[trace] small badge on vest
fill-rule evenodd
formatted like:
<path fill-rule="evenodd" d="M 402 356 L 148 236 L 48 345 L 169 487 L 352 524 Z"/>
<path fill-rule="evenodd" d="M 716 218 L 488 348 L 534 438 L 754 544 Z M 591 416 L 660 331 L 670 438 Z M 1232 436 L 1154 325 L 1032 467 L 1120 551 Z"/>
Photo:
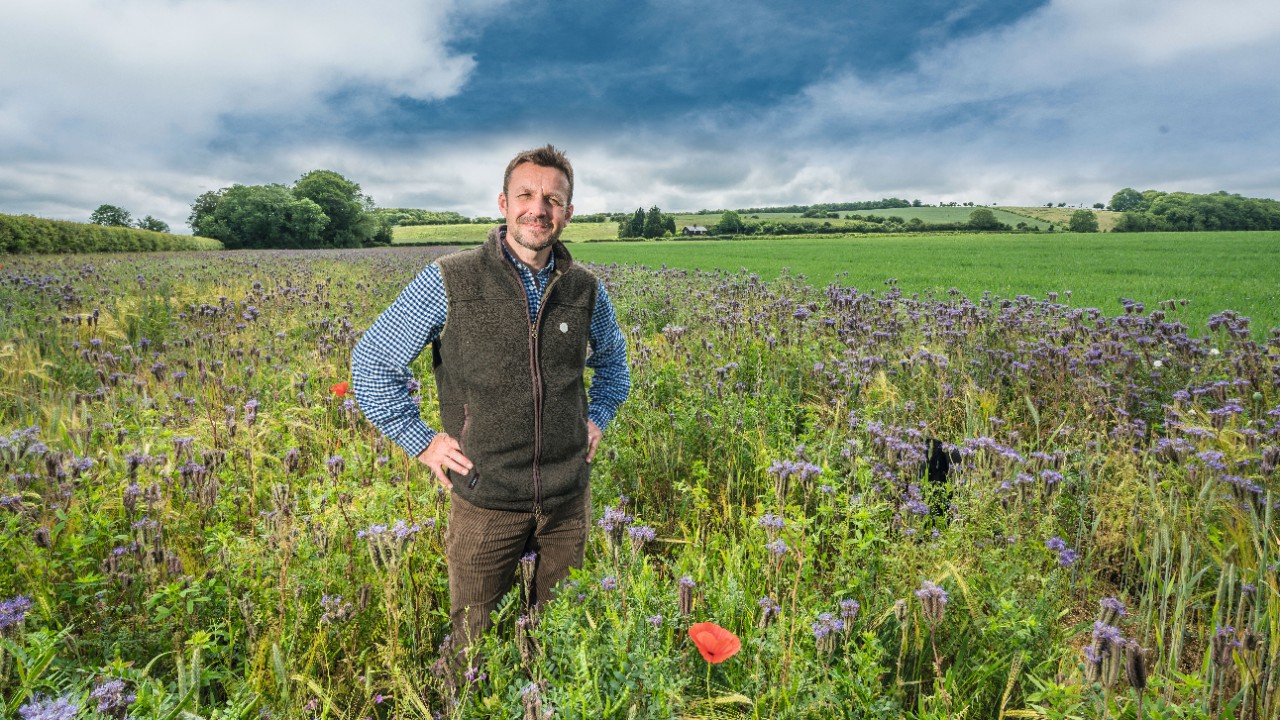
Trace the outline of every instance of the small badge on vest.
<path fill-rule="evenodd" d="M 559 327 L 560 332 L 565 333 L 569 332 L 569 327 L 568 323 L 562 322 Z"/>

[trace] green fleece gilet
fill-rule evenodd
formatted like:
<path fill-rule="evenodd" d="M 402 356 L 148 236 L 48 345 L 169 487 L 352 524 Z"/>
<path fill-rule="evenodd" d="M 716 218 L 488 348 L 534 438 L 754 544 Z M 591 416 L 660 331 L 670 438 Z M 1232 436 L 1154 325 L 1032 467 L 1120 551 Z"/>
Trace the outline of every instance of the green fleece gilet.
<path fill-rule="evenodd" d="M 448 305 L 447 323 L 433 347 L 433 367 L 444 430 L 456 439 L 475 468 L 465 476 L 450 472 L 454 491 L 476 507 L 515 511 L 554 510 L 583 492 L 589 481 L 586 423 L 587 400 L 583 375 L 598 281 L 590 272 L 576 265 L 561 242 L 554 244 L 555 267 L 544 291 L 537 320 L 531 322 L 524 287 L 502 248 L 505 225 L 491 230 L 485 245 L 439 259 Z"/>

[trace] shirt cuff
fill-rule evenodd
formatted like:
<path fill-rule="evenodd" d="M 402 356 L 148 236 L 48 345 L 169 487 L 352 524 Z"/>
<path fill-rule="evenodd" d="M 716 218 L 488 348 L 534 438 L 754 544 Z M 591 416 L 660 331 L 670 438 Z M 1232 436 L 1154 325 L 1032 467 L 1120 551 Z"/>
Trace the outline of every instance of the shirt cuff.
<path fill-rule="evenodd" d="M 611 423 L 616 414 L 616 409 L 611 409 L 606 407 L 599 403 L 594 403 L 589 406 L 587 413 L 588 419 L 595 423 L 598 428 L 602 431 Z"/>
<path fill-rule="evenodd" d="M 437 433 L 423 423 L 419 422 L 405 429 L 394 441 L 411 457 L 416 458 L 427 448 Z"/>

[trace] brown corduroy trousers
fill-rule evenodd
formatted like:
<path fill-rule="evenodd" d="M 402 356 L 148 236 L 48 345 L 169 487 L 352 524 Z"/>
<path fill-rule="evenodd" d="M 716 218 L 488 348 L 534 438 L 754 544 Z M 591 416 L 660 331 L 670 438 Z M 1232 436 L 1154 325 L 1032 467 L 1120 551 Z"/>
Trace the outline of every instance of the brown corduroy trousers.
<path fill-rule="evenodd" d="M 491 614 L 501 599 L 515 584 L 521 557 L 531 552 L 537 553 L 535 576 L 529 601 L 532 606 L 550 599 L 554 586 L 569 574 L 570 567 L 581 567 L 590 524 L 591 501 L 589 486 L 579 499 L 569 502 L 553 513 L 538 515 L 532 512 L 515 512 L 480 508 L 452 493 L 449 518 L 444 537 L 450 589 L 450 615 L 453 637 L 452 650 L 461 653 L 491 625 Z"/>

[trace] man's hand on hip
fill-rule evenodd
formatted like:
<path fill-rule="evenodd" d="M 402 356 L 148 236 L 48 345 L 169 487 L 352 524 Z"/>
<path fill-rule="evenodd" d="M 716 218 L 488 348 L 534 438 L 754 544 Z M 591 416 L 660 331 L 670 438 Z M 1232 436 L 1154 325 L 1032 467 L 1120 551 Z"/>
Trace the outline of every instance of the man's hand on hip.
<path fill-rule="evenodd" d="M 602 430 L 591 420 L 586 421 L 588 440 L 588 446 L 587 463 L 592 462 L 597 449 L 597 447 L 603 436 Z"/>
<path fill-rule="evenodd" d="M 452 484 L 448 477 L 446 470 L 451 470 L 461 475 L 467 474 L 473 467 L 472 462 L 464 455 L 458 442 L 447 434 L 442 432 L 436 434 L 429 445 L 418 457 L 418 461 L 426 465 L 445 488 L 452 489 Z"/>

